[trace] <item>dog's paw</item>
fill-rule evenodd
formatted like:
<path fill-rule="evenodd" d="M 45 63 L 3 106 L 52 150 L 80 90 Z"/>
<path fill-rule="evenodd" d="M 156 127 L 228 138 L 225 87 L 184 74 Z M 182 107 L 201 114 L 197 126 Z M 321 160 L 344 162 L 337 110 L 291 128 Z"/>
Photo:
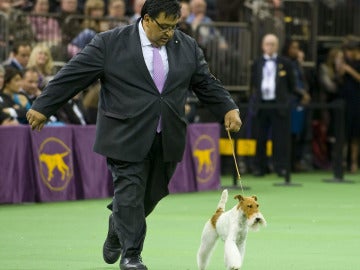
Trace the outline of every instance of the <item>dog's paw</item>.
<path fill-rule="evenodd" d="M 240 270 L 241 268 L 241 266 L 230 266 L 229 270 Z"/>

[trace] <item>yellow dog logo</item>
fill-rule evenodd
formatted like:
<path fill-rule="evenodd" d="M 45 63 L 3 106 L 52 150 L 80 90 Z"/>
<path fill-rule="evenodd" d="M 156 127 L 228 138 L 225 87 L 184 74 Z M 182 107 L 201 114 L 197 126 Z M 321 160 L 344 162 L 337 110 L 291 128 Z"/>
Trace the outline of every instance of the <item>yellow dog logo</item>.
<path fill-rule="evenodd" d="M 205 172 L 207 173 L 211 172 L 214 168 L 211 158 L 211 153 L 216 149 L 212 148 L 210 149 L 206 149 L 202 150 L 198 149 L 194 150 L 193 154 L 197 159 L 198 160 L 197 173 L 200 174 L 203 170 L 205 166 Z"/>
<path fill-rule="evenodd" d="M 65 189 L 70 181 L 73 175 L 72 160 L 71 149 L 61 140 L 55 137 L 49 137 L 42 142 L 39 151 L 40 175 L 45 185 L 50 189 L 54 191 L 60 191 Z"/>
<path fill-rule="evenodd" d="M 68 152 L 63 152 L 65 153 L 47 154 L 40 154 L 40 161 L 46 164 L 46 166 L 48 170 L 48 174 L 47 181 L 51 181 L 51 180 L 54 176 L 53 172 L 56 167 L 58 170 L 61 174 L 61 180 L 65 181 L 65 176 L 69 176 L 70 170 L 69 172 L 69 168 L 65 163 L 63 158 L 69 154 Z"/>
<path fill-rule="evenodd" d="M 216 152 L 217 148 L 213 139 L 213 138 L 208 135 L 204 134 L 198 137 L 195 142 L 193 148 L 192 154 L 194 157 L 196 162 L 195 163 L 196 167 L 197 179 L 198 182 L 203 183 L 208 182 L 213 176 L 216 170 L 217 164 L 217 156 Z"/>

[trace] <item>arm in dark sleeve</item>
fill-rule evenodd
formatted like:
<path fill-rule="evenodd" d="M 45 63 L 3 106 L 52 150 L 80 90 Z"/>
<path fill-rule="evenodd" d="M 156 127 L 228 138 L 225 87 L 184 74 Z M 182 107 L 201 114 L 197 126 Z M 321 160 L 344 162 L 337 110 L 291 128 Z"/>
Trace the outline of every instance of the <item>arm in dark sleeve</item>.
<path fill-rule="evenodd" d="M 78 93 L 86 88 L 91 84 L 102 76 L 104 68 L 105 48 L 105 43 L 101 35 L 97 35 L 83 50 L 69 61 L 56 75 L 53 80 L 51 80 L 42 93 L 35 101 L 32 106 L 32 108 L 48 117 L 54 114 L 61 106 Z"/>
<path fill-rule="evenodd" d="M 202 51 L 194 41 L 195 47 L 195 55 L 197 63 L 197 67 L 192 77 L 191 81 L 191 85 L 192 89 L 198 98 L 215 116 L 221 123 L 225 114 L 229 111 L 235 109 L 239 109 L 236 105 L 228 91 L 224 88 L 222 84 L 215 76 L 210 73 L 208 65 L 205 60 L 204 55 Z"/>

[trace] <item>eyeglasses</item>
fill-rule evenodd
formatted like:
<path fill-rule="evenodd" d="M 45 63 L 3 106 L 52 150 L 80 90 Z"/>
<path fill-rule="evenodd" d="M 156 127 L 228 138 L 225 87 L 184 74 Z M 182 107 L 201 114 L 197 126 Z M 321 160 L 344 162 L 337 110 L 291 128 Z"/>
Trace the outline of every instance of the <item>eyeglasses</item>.
<path fill-rule="evenodd" d="M 152 20 L 156 23 L 160 30 L 160 32 L 165 33 L 170 31 L 171 32 L 175 31 L 177 29 L 177 25 L 167 26 L 165 26 L 159 23 L 158 22 L 155 18 L 152 18 Z"/>

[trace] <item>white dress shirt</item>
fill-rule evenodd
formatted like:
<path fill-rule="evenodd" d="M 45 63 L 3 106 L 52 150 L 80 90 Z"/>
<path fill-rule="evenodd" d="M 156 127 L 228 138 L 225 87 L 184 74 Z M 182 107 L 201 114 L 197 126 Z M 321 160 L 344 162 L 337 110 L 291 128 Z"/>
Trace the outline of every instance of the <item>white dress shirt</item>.
<path fill-rule="evenodd" d="M 274 55 L 271 57 L 267 55 L 263 55 L 264 59 L 266 60 L 263 67 L 262 74 L 261 90 L 262 96 L 262 100 L 274 100 L 276 97 L 275 91 L 276 85 L 275 81 L 276 79 L 276 59 L 277 55 Z"/>
<path fill-rule="evenodd" d="M 153 47 L 150 41 L 147 37 L 143 27 L 140 19 L 139 23 L 138 28 L 139 26 L 140 41 L 141 43 L 143 56 L 147 67 L 152 78 L 153 78 Z M 166 78 L 169 70 L 168 58 L 166 48 L 165 46 L 161 46 L 160 51 L 160 56 L 161 56 L 164 67 L 165 73 Z"/>

